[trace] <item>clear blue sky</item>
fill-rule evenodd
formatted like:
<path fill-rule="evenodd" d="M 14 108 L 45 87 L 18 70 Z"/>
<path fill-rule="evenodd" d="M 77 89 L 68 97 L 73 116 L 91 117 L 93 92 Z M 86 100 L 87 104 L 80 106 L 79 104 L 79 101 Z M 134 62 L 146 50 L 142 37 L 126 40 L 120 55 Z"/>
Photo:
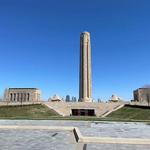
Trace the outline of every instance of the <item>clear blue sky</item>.
<path fill-rule="evenodd" d="M 78 97 L 79 65 L 79 36 L 82 31 L 89 31 L 91 34 L 92 58 L 92 71 L 93 93 L 93 98 L 100 98 L 106 100 L 110 97 L 113 92 L 124 99 L 132 99 L 132 91 L 137 88 L 150 83 L 150 7 L 150 0 L 0 0 L 0 82 L 0 93 L 2 94 L 6 87 L 36 87 L 41 89 L 43 98 L 46 99 L 55 93 L 61 96 L 65 96 L 67 94 Z"/>

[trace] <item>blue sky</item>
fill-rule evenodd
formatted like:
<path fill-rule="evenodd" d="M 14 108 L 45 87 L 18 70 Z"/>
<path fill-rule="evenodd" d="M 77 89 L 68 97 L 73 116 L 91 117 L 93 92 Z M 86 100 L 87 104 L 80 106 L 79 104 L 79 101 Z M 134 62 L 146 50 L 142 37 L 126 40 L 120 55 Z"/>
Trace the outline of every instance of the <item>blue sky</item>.
<path fill-rule="evenodd" d="M 99 98 L 106 100 L 110 97 L 113 92 L 124 99 L 132 99 L 132 91 L 137 88 L 150 83 L 150 63 L 149 59 L 150 53 L 150 1 L 146 0 L 79 0 L 15 0 L 0 0 L 0 83 L 0 93 L 2 94 L 6 87 L 36 87 L 41 89 L 43 99 L 48 99 L 48 97 L 56 93 L 61 96 L 65 97 L 67 94 L 78 97 L 79 67 L 79 36 L 81 31 L 89 31 L 91 35 L 92 59 L 92 75 L 93 97 L 95 99 Z"/>

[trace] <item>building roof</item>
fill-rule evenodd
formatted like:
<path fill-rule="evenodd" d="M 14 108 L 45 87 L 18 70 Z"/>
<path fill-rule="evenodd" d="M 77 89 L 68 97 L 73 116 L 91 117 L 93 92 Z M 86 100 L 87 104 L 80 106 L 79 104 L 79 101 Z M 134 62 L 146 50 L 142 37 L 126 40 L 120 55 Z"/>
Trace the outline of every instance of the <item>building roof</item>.
<path fill-rule="evenodd" d="M 143 88 L 139 88 L 133 91 L 133 92 L 137 92 L 139 90 L 150 90 L 150 88 L 148 87 L 141 87 Z"/>
<path fill-rule="evenodd" d="M 150 87 L 144 87 L 142 88 L 137 88 L 140 89 L 150 89 Z"/>
<path fill-rule="evenodd" d="M 15 90 L 20 89 L 27 89 L 38 90 L 38 88 L 9 88 L 9 90 L 14 89 L 12 90 L 17 89 Z"/>

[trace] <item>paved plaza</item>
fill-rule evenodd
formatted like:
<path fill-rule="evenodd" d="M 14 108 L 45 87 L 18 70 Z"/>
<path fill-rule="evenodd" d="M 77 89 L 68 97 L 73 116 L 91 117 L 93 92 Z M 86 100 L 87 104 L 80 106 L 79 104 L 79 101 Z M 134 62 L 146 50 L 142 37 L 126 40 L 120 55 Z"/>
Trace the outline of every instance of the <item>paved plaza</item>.
<path fill-rule="evenodd" d="M 70 131 L 59 131 L 37 130 L 24 130 L 20 129 L 16 130 L 8 129 L 0 129 L 0 135 L 1 139 L 0 142 L 0 146 L 2 150 L 20 150 L 18 149 L 27 150 L 33 149 L 36 150 L 60 150 L 58 149 L 65 150 L 75 150 L 76 146 L 76 144 L 73 138 L 73 133 Z M 150 125 L 149 125 L 142 123 L 134 123 L 112 122 L 92 122 L 86 121 L 88 122 L 82 121 L 62 121 L 42 120 L 0 120 L 0 124 L 3 125 L 20 125 L 47 126 L 73 126 L 78 127 L 81 132 L 84 136 L 89 136 L 108 137 L 112 137 L 133 138 L 150 138 Z M 108 144 L 87 144 L 87 150 L 98 150 L 102 149 L 104 150 L 108 149 L 115 150 L 149 150 L 150 146 L 146 145 L 133 145 L 135 146 L 130 145 Z"/>

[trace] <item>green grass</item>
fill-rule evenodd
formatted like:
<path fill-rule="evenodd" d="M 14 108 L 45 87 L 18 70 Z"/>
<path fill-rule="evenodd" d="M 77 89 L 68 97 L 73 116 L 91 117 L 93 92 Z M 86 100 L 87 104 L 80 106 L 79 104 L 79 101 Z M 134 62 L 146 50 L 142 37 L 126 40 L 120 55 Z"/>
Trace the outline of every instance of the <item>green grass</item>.
<path fill-rule="evenodd" d="M 126 106 L 112 113 L 106 117 L 104 118 L 93 116 L 94 117 L 86 116 L 77 116 L 63 117 L 59 115 L 54 111 L 43 105 L 39 104 L 35 104 L 31 105 L 15 106 L 0 106 L 0 119 L 29 119 L 48 120 L 67 120 L 92 121 L 128 121 L 148 122 L 146 123 L 150 124 L 150 109 L 136 108 L 128 107 Z"/>
<path fill-rule="evenodd" d="M 30 105 L 14 106 L 0 106 L 0 119 L 49 119 L 47 118 L 58 116 L 58 115 L 55 111 L 51 110 L 45 106 L 40 104 L 33 104 L 35 105 Z"/>
<path fill-rule="evenodd" d="M 148 109 L 140 108 L 126 106 L 122 108 L 114 112 L 113 112 L 106 117 L 109 119 L 113 119 L 128 120 L 140 120 L 138 121 L 142 120 L 145 120 L 150 121 L 150 109 L 146 108 Z"/>

